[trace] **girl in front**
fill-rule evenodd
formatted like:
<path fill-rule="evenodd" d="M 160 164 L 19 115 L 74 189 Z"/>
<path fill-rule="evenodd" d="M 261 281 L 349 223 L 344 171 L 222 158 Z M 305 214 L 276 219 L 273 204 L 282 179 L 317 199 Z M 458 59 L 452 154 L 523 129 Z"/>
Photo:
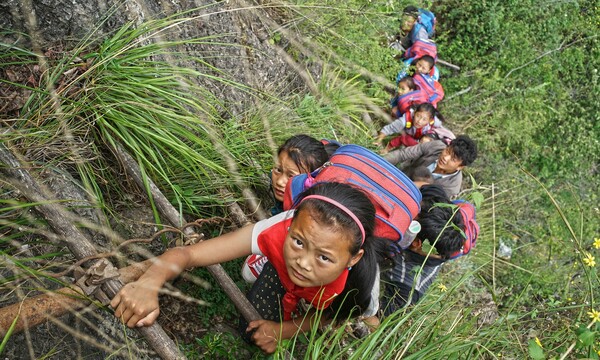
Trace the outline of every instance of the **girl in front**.
<path fill-rule="evenodd" d="M 386 239 L 372 237 L 375 215 L 374 207 L 365 194 L 349 185 L 338 183 L 321 183 L 310 188 L 301 195 L 296 208 L 230 233 L 189 246 L 174 248 L 161 255 L 139 280 L 124 286 L 111 302 L 115 315 L 130 327 L 150 326 L 159 315 L 158 295 L 163 284 L 178 275 L 186 268 L 216 264 L 254 253 L 265 255 L 270 259 L 250 292 L 249 299 L 265 319 L 252 322 L 245 327 L 255 344 L 268 353 L 275 352 L 279 340 L 290 338 L 300 331 L 306 331 L 317 325 L 314 309 L 324 309 L 321 321 L 331 321 L 336 316 L 341 319 L 359 315 L 370 305 L 371 293 L 378 269 L 377 264 L 388 249 Z M 306 313 L 297 305 L 302 299 L 312 307 Z"/>
<path fill-rule="evenodd" d="M 410 109 L 398 119 L 387 125 L 382 128 L 374 144 L 381 146 L 383 139 L 388 136 L 395 134 L 401 134 L 389 142 L 387 146 L 381 153 L 385 153 L 394 148 L 401 146 L 413 146 L 418 144 L 420 139 L 426 134 L 436 128 L 442 127 L 443 116 L 436 110 L 432 104 L 428 103 L 422 103 Z"/>

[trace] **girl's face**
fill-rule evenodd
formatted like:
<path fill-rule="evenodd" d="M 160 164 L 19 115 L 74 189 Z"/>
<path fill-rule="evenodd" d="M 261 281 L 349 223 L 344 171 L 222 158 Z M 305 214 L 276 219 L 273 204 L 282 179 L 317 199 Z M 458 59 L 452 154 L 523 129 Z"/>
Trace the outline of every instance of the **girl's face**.
<path fill-rule="evenodd" d="M 415 65 L 416 73 L 421 74 L 427 74 L 431 71 L 431 67 L 429 63 L 423 60 L 419 60 Z"/>
<path fill-rule="evenodd" d="M 289 156 L 288 151 L 282 151 L 278 156 L 277 162 L 272 170 L 272 185 L 273 191 L 275 198 L 279 201 L 283 201 L 284 191 L 288 182 L 290 178 L 301 173 L 301 171 L 295 163 Z"/>
<path fill-rule="evenodd" d="M 415 113 L 413 123 L 415 128 L 419 129 L 422 128 L 427 125 L 431 122 L 432 118 L 428 112 L 424 111 L 418 111 L 416 112 Z"/>
<path fill-rule="evenodd" d="M 411 90 L 407 83 L 400 83 L 398 86 L 398 95 L 402 96 L 410 92 Z"/>
<path fill-rule="evenodd" d="M 303 287 L 311 287 L 327 285 L 339 277 L 345 268 L 352 266 L 358 262 L 365 251 L 361 248 L 356 255 L 352 256 L 350 252 L 351 237 L 350 232 L 338 227 L 325 226 L 316 221 L 312 215 L 312 210 L 306 208 L 297 214 L 290 228 L 284 243 L 283 253 L 289 277 L 295 285 Z"/>

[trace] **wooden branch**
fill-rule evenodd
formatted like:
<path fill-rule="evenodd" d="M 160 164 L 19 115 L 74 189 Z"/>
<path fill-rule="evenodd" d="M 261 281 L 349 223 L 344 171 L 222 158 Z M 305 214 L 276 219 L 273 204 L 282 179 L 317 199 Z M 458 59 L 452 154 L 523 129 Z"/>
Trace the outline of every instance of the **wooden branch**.
<path fill-rule="evenodd" d="M 540 60 L 540 59 L 553 53 L 559 51 L 563 50 L 575 44 L 585 40 L 589 40 L 595 38 L 599 36 L 598 34 L 584 38 L 580 38 L 566 45 L 565 44 L 566 40 L 563 41 L 557 48 L 549 50 L 543 53 L 532 60 L 525 63 L 524 64 L 512 69 L 505 75 L 505 79 L 509 77 L 512 73 Z"/>
<path fill-rule="evenodd" d="M 13 329 L 13 333 L 17 333 L 27 328 L 32 328 L 48 321 L 51 317 L 56 318 L 84 307 L 90 303 L 84 293 L 78 286 L 74 285 L 70 287 L 65 287 L 26 299 L 24 301 L 0 308 L 0 338 L 4 337 L 16 317 L 18 318 Z M 119 280 L 123 283 L 127 283 L 139 278 L 152 263 L 151 259 L 146 261 L 134 264 L 119 270 L 120 275 Z"/>
<path fill-rule="evenodd" d="M 447 101 L 451 99 L 465 94 L 471 91 L 472 90 L 472 86 L 470 86 L 466 88 L 461 90 L 456 93 L 453 94 L 446 99 Z"/>
<path fill-rule="evenodd" d="M 74 225 L 75 216 L 58 204 L 50 193 L 42 188 L 4 144 L 0 144 L 0 174 L 4 176 L 6 181 L 11 184 L 33 203 L 39 203 L 35 208 L 45 219 L 48 223 L 65 241 L 70 251 L 79 259 L 96 254 L 96 249 L 83 233 Z M 186 357 L 179 350 L 176 344 L 170 339 L 159 325 L 156 323 L 149 327 L 139 329 L 152 347 L 163 359 L 181 359 Z M 103 287 L 107 296 L 113 298 L 122 286 L 120 280 L 108 280 Z"/>
<path fill-rule="evenodd" d="M 438 64 L 443 65 L 457 71 L 460 71 L 461 68 L 458 66 L 448 62 L 441 59 L 439 59 L 435 62 Z"/>
<path fill-rule="evenodd" d="M 248 322 L 261 319 L 261 317 L 256 310 L 225 271 L 220 264 L 205 267 L 216 280 L 240 312 Z M 181 226 L 183 222 L 181 216 L 153 182 L 147 178 L 146 180 L 150 189 L 152 197 L 162 215 L 174 226 Z M 126 171 L 142 189 L 146 188 L 142 174 L 136 161 L 118 144 L 114 149 L 118 157 L 122 163 Z M 190 228 L 186 228 L 186 235 L 192 235 L 194 231 Z"/>

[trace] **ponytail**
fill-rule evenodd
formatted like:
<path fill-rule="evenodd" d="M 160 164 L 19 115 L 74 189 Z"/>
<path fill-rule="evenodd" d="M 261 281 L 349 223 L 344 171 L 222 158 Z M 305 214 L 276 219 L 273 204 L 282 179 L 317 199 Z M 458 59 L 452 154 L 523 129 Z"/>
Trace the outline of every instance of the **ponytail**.
<path fill-rule="evenodd" d="M 436 107 L 434 115 L 434 119 L 435 118 L 437 117 L 440 121 L 440 122 L 444 123 L 445 122 L 445 118 L 444 117 L 438 109 Z"/>

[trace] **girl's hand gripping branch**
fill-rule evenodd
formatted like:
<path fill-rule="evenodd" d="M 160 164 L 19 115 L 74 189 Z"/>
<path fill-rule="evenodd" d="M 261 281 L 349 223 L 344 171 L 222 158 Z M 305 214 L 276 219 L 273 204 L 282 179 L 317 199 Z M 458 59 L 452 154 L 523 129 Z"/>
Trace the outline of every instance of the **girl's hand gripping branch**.
<path fill-rule="evenodd" d="M 115 310 L 115 316 L 121 319 L 123 323 L 130 327 L 151 326 L 159 315 L 158 294 L 164 283 L 176 277 L 185 269 L 195 267 L 212 265 L 249 255 L 251 251 L 251 238 L 253 226 L 247 226 L 230 233 L 189 246 L 177 247 L 169 250 L 157 258 L 152 265 L 137 281 L 126 285 L 121 290 L 112 300 L 110 304 Z"/>
<path fill-rule="evenodd" d="M 161 285 L 152 284 L 152 281 L 145 281 L 141 278 L 139 281 L 133 282 L 126 285 L 120 291 L 112 300 L 110 304 L 115 310 L 115 316 L 120 319 L 125 324 L 129 327 L 135 327 L 148 326 L 152 325 L 160 313 L 158 299 L 158 292 Z"/>
<path fill-rule="evenodd" d="M 276 322 L 265 320 L 258 320 L 250 322 L 246 332 L 254 331 L 252 339 L 256 345 L 264 352 L 269 354 L 274 353 L 277 348 L 279 336 L 281 336 L 282 324 Z M 282 338 L 289 338 L 290 336 Z"/>

